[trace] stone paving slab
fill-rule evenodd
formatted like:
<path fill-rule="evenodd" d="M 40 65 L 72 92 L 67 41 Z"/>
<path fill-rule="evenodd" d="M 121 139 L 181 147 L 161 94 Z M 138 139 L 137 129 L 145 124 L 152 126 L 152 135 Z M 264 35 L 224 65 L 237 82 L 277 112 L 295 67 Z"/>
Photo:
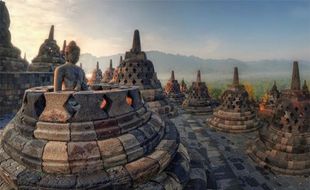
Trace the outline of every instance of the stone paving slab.
<path fill-rule="evenodd" d="M 201 143 L 207 147 L 209 159 L 211 167 L 220 167 L 223 162 L 226 163 L 224 171 L 228 172 L 229 168 L 236 177 L 239 185 L 242 189 L 249 190 L 289 189 L 300 190 L 305 190 L 310 188 L 310 178 L 307 176 L 293 176 L 279 175 L 267 170 L 260 168 L 250 159 L 246 153 L 246 149 L 249 141 L 253 140 L 258 135 L 257 132 L 238 134 L 232 134 L 220 132 L 213 130 L 207 126 L 205 121 L 207 117 L 197 116 L 189 116 L 194 124 L 195 122 L 197 132 L 199 126 L 204 129 L 204 135 L 207 136 L 205 143 Z M 228 182 L 220 178 L 224 178 L 228 176 L 222 175 L 216 182 L 222 184 L 220 183 L 228 184 Z M 214 149 L 210 148 L 215 145 L 217 148 L 218 152 Z M 237 189 L 232 187 L 226 189 Z M 218 170 L 215 171 L 215 175 L 216 173 Z"/>

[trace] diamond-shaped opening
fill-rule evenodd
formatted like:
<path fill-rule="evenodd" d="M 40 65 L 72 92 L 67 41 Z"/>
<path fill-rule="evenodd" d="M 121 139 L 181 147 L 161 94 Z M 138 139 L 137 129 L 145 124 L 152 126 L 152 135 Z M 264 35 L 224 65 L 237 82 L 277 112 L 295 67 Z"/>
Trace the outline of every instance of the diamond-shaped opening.
<path fill-rule="evenodd" d="M 129 106 L 134 107 L 134 99 L 130 93 L 128 91 L 126 98 L 126 102 Z"/>
<path fill-rule="evenodd" d="M 104 94 L 102 101 L 100 103 L 100 108 L 106 112 L 108 112 L 111 106 L 111 100 L 105 95 Z"/>
<path fill-rule="evenodd" d="M 38 117 L 40 116 L 44 109 L 46 105 L 46 101 L 44 95 L 42 94 L 37 100 L 35 103 L 34 108 L 35 106 L 35 112 Z"/>
<path fill-rule="evenodd" d="M 73 115 L 79 110 L 81 106 L 72 95 L 71 95 L 66 102 L 64 108 L 65 106 L 65 109 L 69 112 L 71 116 L 75 116 Z"/>

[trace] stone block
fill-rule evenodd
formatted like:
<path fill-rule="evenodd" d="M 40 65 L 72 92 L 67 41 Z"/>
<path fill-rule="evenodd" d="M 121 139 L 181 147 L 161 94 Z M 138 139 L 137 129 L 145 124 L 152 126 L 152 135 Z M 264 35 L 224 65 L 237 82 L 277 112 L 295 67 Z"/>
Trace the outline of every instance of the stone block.
<path fill-rule="evenodd" d="M 113 119 L 108 119 L 110 120 L 104 120 L 94 121 L 94 127 L 97 137 L 98 140 L 106 139 L 107 138 L 114 137 L 120 134 L 121 132 L 121 130 L 119 126 L 118 125 L 117 121 Z"/>
<path fill-rule="evenodd" d="M 112 138 L 110 139 L 99 141 L 98 142 L 99 149 L 102 157 L 104 166 L 105 168 L 109 168 L 127 163 L 127 157 L 126 153 L 122 144 L 118 138 Z"/>
<path fill-rule="evenodd" d="M 81 123 L 71 123 L 70 126 L 71 137 L 71 141 L 90 141 L 98 139 L 95 131 L 93 122 L 83 122 Z"/>
<path fill-rule="evenodd" d="M 54 141 L 69 141 L 70 139 L 70 134 L 69 123 L 64 124 L 62 123 L 55 123 L 43 122 L 39 122 L 38 121 L 37 126 L 34 132 L 34 136 L 39 139 L 42 139 Z"/>
<path fill-rule="evenodd" d="M 68 155 L 69 165 L 72 173 L 76 173 L 91 172 L 103 169 L 103 164 L 97 143 L 96 141 L 92 141 L 88 142 L 69 142 L 68 145 Z"/>
<path fill-rule="evenodd" d="M 25 144 L 25 145 L 22 152 L 24 156 L 21 159 L 28 167 L 37 169 L 38 170 L 42 170 L 42 157 L 44 148 L 47 142 L 48 141 L 42 140 L 33 139 L 29 141 Z"/>
<path fill-rule="evenodd" d="M 47 172 L 48 173 L 61 173 L 66 174 L 70 173 L 69 163 L 68 160 L 67 143 L 63 142 L 49 141 L 46 145 L 43 152 L 43 171 Z"/>
<path fill-rule="evenodd" d="M 128 162 L 130 162 L 144 155 L 144 150 L 141 146 L 139 142 L 134 135 L 130 134 L 126 134 L 124 135 L 118 137 L 118 138 L 121 142 L 122 143 L 124 148 L 127 155 Z"/>

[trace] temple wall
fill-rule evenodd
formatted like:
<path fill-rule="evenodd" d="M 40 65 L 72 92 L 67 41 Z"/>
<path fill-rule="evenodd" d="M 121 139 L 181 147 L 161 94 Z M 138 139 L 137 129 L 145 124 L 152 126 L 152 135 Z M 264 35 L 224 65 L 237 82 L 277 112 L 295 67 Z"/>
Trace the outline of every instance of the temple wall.
<path fill-rule="evenodd" d="M 19 109 L 21 105 L 24 92 L 26 89 L 37 86 L 41 86 L 52 85 L 53 81 L 53 72 L 0 72 L 0 116 L 5 114 L 16 113 Z"/>

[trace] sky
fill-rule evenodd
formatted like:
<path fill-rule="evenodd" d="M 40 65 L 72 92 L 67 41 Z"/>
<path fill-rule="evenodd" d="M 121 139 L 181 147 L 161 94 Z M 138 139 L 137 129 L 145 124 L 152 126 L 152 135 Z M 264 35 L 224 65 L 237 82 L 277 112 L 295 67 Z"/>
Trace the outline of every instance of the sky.
<path fill-rule="evenodd" d="M 47 37 L 51 24 L 55 25 L 55 37 L 59 46 L 62 47 L 63 40 L 75 40 L 81 48 L 82 53 L 90 53 L 96 56 L 104 56 L 123 53 L 131 48 L 133 31 L 139 28 L 143 51 L 156 50 L 168 53 L 187 55 L 210 59 L 220 59 L 233 58 L 242 60 L 283 59 L 310 60 L 310 0 L 283 1 L 279 0 L 270 1 L 266 0 L 253 0 L 241 1 L 235 0 L 225 1 L 221 0 L 217 1 L 173 0 L 169 1 L 161 0 L 116 0 L 112 1 L 100 0 L 5 0 L 11 16 L 11 29 L 13 44 L 28 54 L 27 58 L 32 59 L 37 53 L 40 46 Z"/>

